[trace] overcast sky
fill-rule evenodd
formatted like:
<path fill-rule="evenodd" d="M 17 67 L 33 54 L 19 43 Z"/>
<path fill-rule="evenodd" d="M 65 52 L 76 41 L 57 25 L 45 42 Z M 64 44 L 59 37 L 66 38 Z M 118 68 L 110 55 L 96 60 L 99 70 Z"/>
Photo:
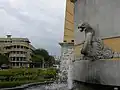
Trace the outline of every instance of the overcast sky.
<path fill-rule="evenodd" d="M 5 37 L 6 34 L 11 34 L 13 38 L 14 37 L 26 37 L 31 41 L 33 46 L 37 48 L 43 48 L 47 49 L 50 53 L 51 54 L 55 54 L 59 55 L 60 53 L 60 47 L 58 43 L 62 41 L 63 37 L 64 27 L 64 20 L 65 4 L 65 0 L 0 0 L 0 37 Z"/>

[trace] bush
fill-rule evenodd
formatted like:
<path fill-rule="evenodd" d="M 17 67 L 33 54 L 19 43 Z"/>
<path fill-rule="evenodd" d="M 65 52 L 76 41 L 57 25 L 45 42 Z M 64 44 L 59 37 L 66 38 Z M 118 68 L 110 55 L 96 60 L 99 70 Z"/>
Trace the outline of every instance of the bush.
<path fill-rule="evenodd" d="M 48 69 L 43 72 L 44 78 L 48 79 L 53 78 L 57 77 L 56 76 L 56 70 L 52 68 Z"/>
<path fill-rule="evenodd" d="M 56 70 L 51 68 L 47 69 L 38 69 L 34 68 L 36 69 L 32 69 L 28 68 L 30 69 L 12 69 L 4 70 L 0 70 L 0 87 L 6 87 L 4 86 L 11 87 L 18 86 L 22 84 L 33 82 L 37 82 L 41 81 L 41 82 L 49 80 L 54 79 L 56 75 Z"/>

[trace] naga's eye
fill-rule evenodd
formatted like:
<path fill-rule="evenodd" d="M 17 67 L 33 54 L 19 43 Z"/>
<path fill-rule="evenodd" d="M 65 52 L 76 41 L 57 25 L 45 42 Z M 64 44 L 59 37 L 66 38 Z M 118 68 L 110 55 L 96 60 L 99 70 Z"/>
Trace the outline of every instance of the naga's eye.
<path fill-rule="evenodd" d="M 79 29 L 82 27 L 78 26 L 78 30 Z"/>

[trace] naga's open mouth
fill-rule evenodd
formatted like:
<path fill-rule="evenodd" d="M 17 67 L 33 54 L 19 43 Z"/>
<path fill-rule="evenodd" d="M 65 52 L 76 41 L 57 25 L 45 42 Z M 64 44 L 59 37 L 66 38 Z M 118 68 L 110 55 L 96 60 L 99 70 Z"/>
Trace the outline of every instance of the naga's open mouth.
<path fill-rule="evenodd" d="M 87 28 L 83 26 L 79 26 L 78 29 L 79 30 L 82 32 Z"/>

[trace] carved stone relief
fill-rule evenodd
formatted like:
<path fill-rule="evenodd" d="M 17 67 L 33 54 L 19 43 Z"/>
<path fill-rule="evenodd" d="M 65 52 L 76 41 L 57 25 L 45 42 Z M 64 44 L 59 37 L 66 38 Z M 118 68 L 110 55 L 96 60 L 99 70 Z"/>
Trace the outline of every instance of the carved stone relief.
<path fill-rule="evenodd" d="M 82 33 L 84 30 L 85 34 L 85 41 L 82 48 L 81 53 L 82 54 L 84 55 L 82 59 L 92 60 L 107 59 L 113 58 L 115 55 L 114 56 L 114 51 L 105 45 L 104 44 L 102 40 L 98 37 L 96 37 L 95 32 L 95 31 L 89 24 L 85 22 L 86 23 L 82 23 L 82 24 L 78 26 L 78 28 Z M 117 57 L 120 55 L 116 56 Z"/>

